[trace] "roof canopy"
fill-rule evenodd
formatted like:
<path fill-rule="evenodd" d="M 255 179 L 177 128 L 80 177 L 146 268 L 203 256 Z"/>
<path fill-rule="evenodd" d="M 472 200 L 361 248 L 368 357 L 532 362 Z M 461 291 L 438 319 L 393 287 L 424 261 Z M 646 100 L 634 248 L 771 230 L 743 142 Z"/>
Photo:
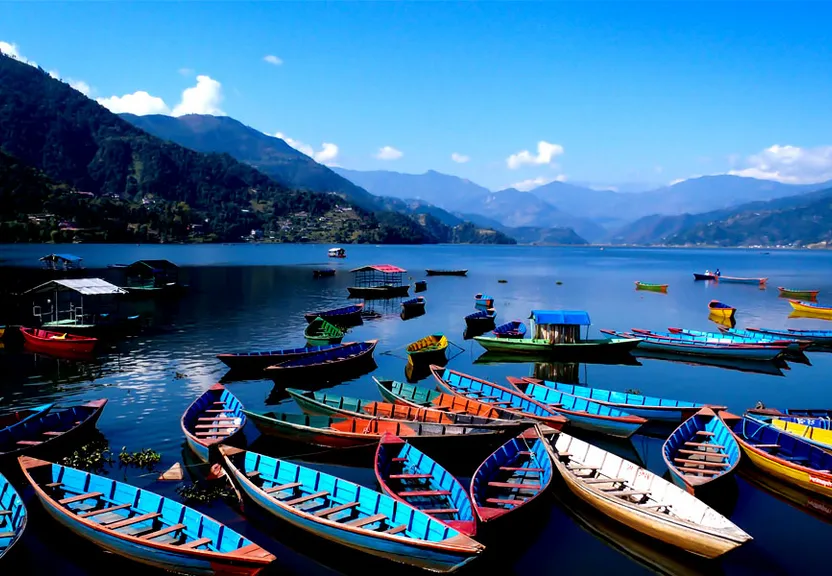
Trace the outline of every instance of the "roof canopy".
<path fill-rule="evenodd" d="M 95 295 L 126 294 L 127 291 L 100 278 L 84 278 L 80 279 L 60 279 L 50 281 L 24 292 L 27 294 L 32 293 L 45 293 L 57 291 L 72 291 L 77 292 L 83 295 Z"/>
<path fill-rule="evenodd" d="M 50 254 L 40 258 L 40 261 L 51 261 L 60 260 L 68 262 L 76 263 L 81 262 L 82 258 L 75 255 L 69 254 L 63 253 L 65 254 Z"/>
<path fill-rule="evenodd" d="M 161 270 L 178 269 L 177 265 L 167 260 L 161 259 L 157 259 L 153 260 L 139 260 L 129 265 L 128 268 L 132 268 L 145 267 L 154 270 Z"/>
<path fill-rule="evenodd" d="M 587 326 L 591 324 L 588 313 L 584 311 L 556 310 L 532 310 L 529 318 L 534 320 L 536 324 L 576 325 Z"/>
<path fill-rule="evenodd" d="M 357 272 L 370 271 L 372 270 L 384 273 L 405 273 L 406 270 L 398 267 L 387 264 L 381 265 L 371 265 L 353 269 L 351 272 Z"/>

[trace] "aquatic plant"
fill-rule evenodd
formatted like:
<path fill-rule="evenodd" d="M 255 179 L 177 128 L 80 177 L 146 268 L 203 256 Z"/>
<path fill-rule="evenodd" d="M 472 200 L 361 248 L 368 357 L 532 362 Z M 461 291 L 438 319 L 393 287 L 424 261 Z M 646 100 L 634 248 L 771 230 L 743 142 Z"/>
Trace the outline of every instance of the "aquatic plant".
<path fill-rule="evenodd" d="M 107 441 L 96 440 L 83 445 L 77 450 L 75 450 L 72 454 L 61 459 L 60 463 L 65 466 L 88 471 L 101 471 L 105 464 L 113 464 L 112 454 Z"/>
<path fill-rule="evenodd" d="M 155 451 L 149 448 L 146 448 L 138 452 L 127 452 L 126 447 L 122 447 L 122 450 L 119 455 L 119 459 L 122 464 L 136 466 L 150 469 L 156 464 L 161 461 L 161 453 Z"/>
<path fill-rule="evenodd" d="M 176 489 L 177 494 L 181 497 L 184 502 L 209 503 L 219 499 L 231 499 L 235 497 L 233 489 L 226 483 L 219 484 L 189 483 L 178 486 Z"/>

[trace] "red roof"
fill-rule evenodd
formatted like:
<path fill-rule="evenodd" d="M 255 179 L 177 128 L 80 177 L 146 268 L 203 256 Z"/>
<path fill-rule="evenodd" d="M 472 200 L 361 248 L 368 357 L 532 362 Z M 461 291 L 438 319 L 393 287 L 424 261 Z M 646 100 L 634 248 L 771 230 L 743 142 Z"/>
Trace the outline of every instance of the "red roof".
<path fill-rule="evenodd" d="M 374 265 L 366 266 L 354 269 L 350 272 L 368 271 L 373 270 L 384 273 L 403 273 L 407 270 L 391 265 L 387 264 L 382 265 Z"/>

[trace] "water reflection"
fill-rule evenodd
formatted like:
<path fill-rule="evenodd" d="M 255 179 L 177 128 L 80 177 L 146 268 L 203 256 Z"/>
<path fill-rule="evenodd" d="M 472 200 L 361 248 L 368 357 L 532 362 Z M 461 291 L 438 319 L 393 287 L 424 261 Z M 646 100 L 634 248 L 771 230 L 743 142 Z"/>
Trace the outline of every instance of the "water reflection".
<path fill-rule="evenodd" d="M 657 360 L 693 366 L 706 366 L 738 371 L 776 376 L 784 376 L 782 369 L 789 369 L 788 365 L 784 362 L 777 364 L 773 362 L 732 359 L 700 357 L 692 358 L 658 351 L 638 349 L 632 353 L 638 358 Z"/>

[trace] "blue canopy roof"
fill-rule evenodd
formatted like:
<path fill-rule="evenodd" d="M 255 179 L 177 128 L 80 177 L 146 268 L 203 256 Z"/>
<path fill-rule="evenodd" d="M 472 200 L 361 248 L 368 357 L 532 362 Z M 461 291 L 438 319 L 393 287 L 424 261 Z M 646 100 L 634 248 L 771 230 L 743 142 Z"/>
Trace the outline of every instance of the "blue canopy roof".
<path fill-rule="evenodd" d="M 69 254 L 63 253 L 65 254 L 51 254 L 43 257 L 39 260 L 57 259 L 64 260 L 70 262 L 79 262 L 83 259 L 75 255 Z"/>
<path fill-rule="evenodd" d="M 533 320 L 537 324 L 577 325 L 586 326 L 590 325 L 591 323 L 588 313 L 584 311 L 558 310 L 532 310 L 529 318 Z"/>

